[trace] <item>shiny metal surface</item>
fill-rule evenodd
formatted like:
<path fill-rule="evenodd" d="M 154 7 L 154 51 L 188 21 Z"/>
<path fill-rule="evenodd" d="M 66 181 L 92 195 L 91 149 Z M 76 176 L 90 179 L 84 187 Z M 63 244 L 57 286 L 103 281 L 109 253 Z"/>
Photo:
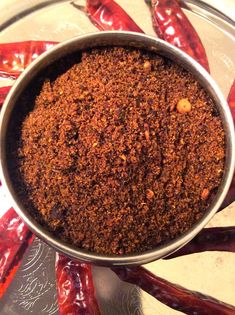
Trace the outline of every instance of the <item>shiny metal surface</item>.
<path fill-rule="evenodd" d="M 100 32 L 77 37 L 69 40 L 60 44 L 48 52 L 39 57 L 34 63 L 29 66 L 16 82 L 5 102 L 1 113 L 0 130 L 1 137 L 0 141 L 1 155 L 1 161 L 0 166 L 1 178 L 7 194 L 12 201 L 14 208 L 35 234 L 57 250 L 67 255 L 81 260 L 99 265 L 126 265 L 143 264 L 161 258 L 178 249 L 192 239 L 209 221 L 219 208 L 227 192 L 232 179 L 235 161 L 234 128 L 230 112 L 221 92 L 216 84 L 207 72 L 191 58 L 181 51 L 174 47 L 160 40 L 150 36 L 128 32 Z M 17 102 L 18 97 L 37 73 L 53 62 L 70 53 L 88 48 L 103 45 L 122 45 L 143 48 L 165 56 L 180 64 L 194 74 L 213 99 L 220 113 L 225 131 L 226 135 L 226 150 L 225 173 L 220 187 L 210 208 L 202 219 L 184 235 L 165 245 L 144 253 L 131 255 L 113 256 L 98 255 L 80 250 L 59 240 L 45 230 L 36 222 L 32 218 L 24 208 L 16 195 L 8 173 L 6 156 L 5 151 L 7 128 L 10 123 L 12 111 Z"/>

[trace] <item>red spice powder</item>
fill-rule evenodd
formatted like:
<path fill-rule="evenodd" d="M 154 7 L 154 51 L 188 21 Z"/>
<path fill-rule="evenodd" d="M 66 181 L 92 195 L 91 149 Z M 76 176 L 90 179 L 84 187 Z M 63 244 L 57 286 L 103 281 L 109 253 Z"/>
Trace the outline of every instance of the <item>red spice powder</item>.
<path fill-rule="evenodd" d="M 209 206 L 223 175 L 225 150 L 225 138 L 221 120 L 212 100 L 192 75 L 182 68 L 168 60 L 155 54 L 136 49 L 119 47 L 96 48 L 82 53 L 81 60 L 62 72 L 56 79 L 46 79 L 34 104 L 22 124 L 15 149 L 10 150 L 11 160 L 15 166 L 12 170 L 12 177 L 17 191 L 25 206 L 36 219 L 58 237 L 80 248 L 98 253 L 117 254 L 140 252 L 151 249 L 184 233 L 204 215 Z M 27 98 L 23 98 L 19 106 L 27 106 Z"/>

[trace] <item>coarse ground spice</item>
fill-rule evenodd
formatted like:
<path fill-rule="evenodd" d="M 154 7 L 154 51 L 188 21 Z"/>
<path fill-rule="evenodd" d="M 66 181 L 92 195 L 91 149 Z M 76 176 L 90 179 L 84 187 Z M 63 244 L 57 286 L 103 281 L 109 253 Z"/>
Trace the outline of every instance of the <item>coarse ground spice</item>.
<path fill-rule="evenodd" d="M 220 117 L 211 99 L 192 75 L 182 68 L 168 60 L 155 54 L 135 49 L 119 47 L 105 47 L 83 52 L 80 58 L 70 57 L 71 66 L 60 64 L 60 73 L 52 79 L 49 72 L 35 101 L 24 96 L 18 106 L 30 112 L 24 117 L 22 126 L 15 128 L 12 136 L 15 140 L 9 146 L 9 156 L 11 172 L 15 187 L 24 205 L 38 221 L 60 238 L 81 248 L 99 253 L 118 254 L 140 252 L 151 249 L 184 233 L 204 215 L 211 202 L 223 175 L 225 151 L 225 137 Z"/>

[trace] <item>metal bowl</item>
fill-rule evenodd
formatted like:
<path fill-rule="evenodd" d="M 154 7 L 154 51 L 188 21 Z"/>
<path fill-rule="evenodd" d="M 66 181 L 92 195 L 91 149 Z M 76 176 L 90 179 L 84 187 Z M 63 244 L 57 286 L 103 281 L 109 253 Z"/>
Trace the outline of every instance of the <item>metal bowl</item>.
<path fill-rule="evenodd" d="M 129 32 L 113 32 L 102 32 L 89 34 L 73 38 L 58 45 L 42 55 L 28 67 L 15 83 L 6 100 L 2 109 L 0 123 L 0 177 L 7 195 L 11 200 L 14 208 L 19 215 L 25 222 L 31 231 L 58 251 L 71 257 L 87 262 L 105 266 L 136 265 L 147 263 L 171 254 L 191 240 L 208 222 L 218 210 L 222 203 L 228 191 L 232 179 L 235 163 L 235 145 L 233 121 L 227 104 L 223 96 L 218 87 L 211 77 L 201 66 L 185 53 L 171 45 L 159 39 L 146 35 Z M 225 132 L 226 136 L 226 147 L 225 170 L 221 184 L 214 198 L 210 207 L 201 220 L 200 220 L 189 230 L 181 236 L 163 245 L 159 246 L 152 250 L 140 253 L 136 253 L 131 255 L 103 255 L 90 252 L 83 250 L 62 241 L 50 233 L 35 221 L 23 206 L 15 191 L 9 175 L 8 166 L 6 155 L 7 132 L 13 117 L 13 111 L 21 94 L 38 74 L 49 65 L 71 53 L 89 48 L 100 46 L 116 46 L 118 45 L 140 48 L 151 51 L 166 57 L 179 64 L 193 74 L 212 98 L 220 114 Z"/>

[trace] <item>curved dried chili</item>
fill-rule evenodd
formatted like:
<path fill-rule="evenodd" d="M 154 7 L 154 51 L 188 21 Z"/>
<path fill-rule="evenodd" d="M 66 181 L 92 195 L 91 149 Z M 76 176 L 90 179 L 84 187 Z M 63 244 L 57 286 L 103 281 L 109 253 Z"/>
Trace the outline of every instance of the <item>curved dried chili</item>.
<path fill-rule="evenodd" d="M 57 282 L 58 300 L 60 315 L 82 315 L 80 314 L 89 315 L 99 315 L 100 313 L 98 304 L 96 299 L 94 286 L 93 282 L 92 277 L 91 265 L 77 261 L 71 259 L 63 255 L 56 253 L 56 272 Z"/>
<path fill-rule="evenodd" d="M 165 280 L 153 274 L 144 268 L 140 266 L 131 268 L 127 267 L 123 267 L 111 268 L 118 276 L 122 280 L 137 285 L 142 289 L 148 293 L 153 296 L 161 302 L 178 311 L 184 312 L 185 314 L 194 315 L 194 314 L 201 315 L 235 315 L 235 307 L 231 305 L 224 303 L 213 298 L 197 292 L 188 290 L 182 287 Z"/>
<path fill-rule="evenodd" d="M 196 31 L 187 17 L 184 13 L 180 6 L 179 2 L 176 0 L 151 0 L 151 8 L 154 28 L 158 36 L 163 39 L 175 46 L 183 50 L 197 61 L 209 72 L 209 65 L 205 49 Z"/>
<path fill-rule="evenodd" d="M 57 44 L 57 42 L 49 41 L 34 41 L 30 40 L 30 41 L 15 42 L 9 43 L 0 43 L 0 77 L 4 77 L 16 79 L 26 67 L 40 55 L 44 52 L 48 50 Z"/>
<path fill-rule="evenodd" d="M 11 208 L 0 216 L 0 298 L 2 297 L 13 278 L 21 263 L 24 254 L 29 245 L 34 240 L 34 235 L 30 232 L 25 224 L 19 217 L 16 213 L 13 208 Z"/>
<path fill-rule="evenodd" d="M 233 119 L 235 122 L 235 79 L 229 93 L 228 98 L 227 100 L 230 108 Z"/>
<path fill-rule="evenodd" d="M 72 3 L 73 6 L 86 12 L 89 18 L 94 25 L 100 30 L 104 30 L 108 31 L 109 30 L 130 31 L 143 33 L 143 31 L 134 21 L 122 8 L 122 7 L 112 0 L 95 0 L 97 1 L 90 0 L 86 0 L 86 7 L 84 8 L 74 3 Z"/>
<path fill-rule="evenodd" d="M 166 257 L 165 259 L 169 259 L 185 255 L 207 251 L 220 251 L 235 252 L 235 227 L 231 226 L 232 227 L 220 227 L 206 228 L 201 231 L 196 237 L 183 247 L 174 253 Z"/>

